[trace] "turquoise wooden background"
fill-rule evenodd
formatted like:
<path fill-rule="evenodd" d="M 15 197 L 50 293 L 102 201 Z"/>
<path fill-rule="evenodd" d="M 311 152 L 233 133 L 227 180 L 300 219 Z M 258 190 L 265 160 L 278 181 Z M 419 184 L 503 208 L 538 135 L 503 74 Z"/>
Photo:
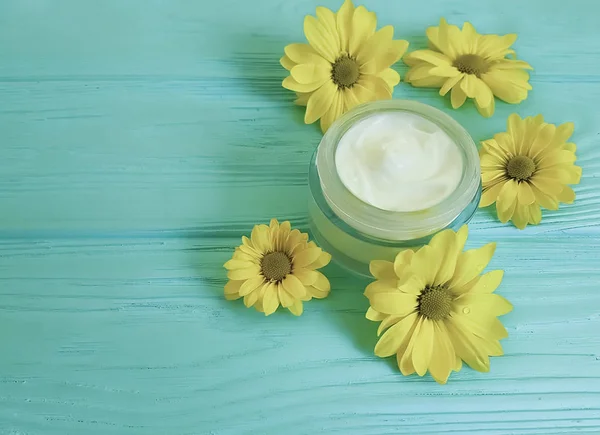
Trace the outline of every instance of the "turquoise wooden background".
<path fill-rule="evenodd" d="M 367 6 L 415 47 L 425 46 L 424 30 L 444 16 L 455 24 L 470 19 L 481 33 L 518 33 L 517 54 L 534 66 L 531 97 L 519 107 L 498 103 L 495 117 L 483 120 L 470 104 L 456 112 L 433 90 L 414 89 L 401 82 L 393 97 L 415 99 L 449 111 L 479 141 L 502 129 L 512 110 L 524 116 L 541 113 L 551 122 L 574 121 L 583 177 L 575 204 L 545 214 L 542 225 L 521 231 L 500 224 L 486 211 L 479 211 L 471 225 L 470 247 L 497 240 L 499 248 L 491 266 L 507 270 L 500 292 L 513 302 L 515 311 L 503 318 L 511 336 L 503 342 L 507 356 L 493 359 L 489 375 L 465 369 L 441 387 L 430 378 L 401 377 L 393 361 L 373 356 L 376 326 L 363 317 L 368 303 L 361 293 L 366 281 L 347 277 L 335 265 L 326 269 L 334 287 L 329 299 L 308 303 L 301 319 L 282 312 L 268 318 L 221 297 L 225 274 L 221 266 L 253 224 L 275 216 L 306 228 L 307 164 L 321 136 L 318 127 L 302 125 L 303 113 L 280 83 L 286 72 L 277 64 L 285 44 L 302 40 L 302 20 L 318 3 L 337 9 L 341 1 L 285 0 L 1 0 L 0 5 L 0 435 L 172 435 L 327 434 L 362 435 L 397 434 L 553 434 L 600 433 L 600 33 L 591 0 L 411 1 L 368 0 Z"/>

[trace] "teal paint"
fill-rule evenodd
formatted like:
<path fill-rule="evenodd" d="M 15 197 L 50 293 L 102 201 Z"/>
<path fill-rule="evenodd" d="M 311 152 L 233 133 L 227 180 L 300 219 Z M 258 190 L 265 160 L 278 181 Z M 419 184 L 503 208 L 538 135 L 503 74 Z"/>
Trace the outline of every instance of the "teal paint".
<path fill-rule="evenodd" d="M 302 19 L 320 3 L 310 1 L 160 1 L 4 0 L 0 10 L 0 435 L 212 434 L 216 435 L 341 433 L 345 435 L 416 434 L 545 434 L 600 433 L 600 212 L 600 162 L 598 102 L 600 98 L 600 38 L 590 1 L 478 1 L 366 2 L 382 23 L 395 25 L 397 37 L 408 39 L 413 49 L 425 47 L 424 30 L 444 16 L 454 24 L 469 18 L 481 33 L 518 33 L 517 53 L 534 66 L 531 97 L 518 107 L 499 103 L 493 119 L 482 119 L 471 104 L 456 112 L 433 90 L 414 89 L 401 82 L 393 97 L 416 99 L 447 111 L 480 141 L 503 129 L 507 116 L 514 111 L 523 116 L 541 113 L 551 122 L 573 121 L 583 177 L 575 204 L 544 214 L 543 225 L 522 231 L 498 223 L 487 210 L 479 210 L 471 225 L 470 247 L 497 240 L 499 246 L 491 267 L 507 270 L 499 292 L 513 302 L 515 310 L 503 318 L 511 336 L 503 342 L 506 356 L 492 359 L 492 372 L 483 375 L 466 368 L 441 387 L 430 378 L 402 377 L 392 362 L 373 357 L 376 325 L 363 318 L 368 303 L 361 293 L 366 282 L 346 277 L 335 265 L 326 269 L 334 287 L 330 299 L 311 302 L 300 319 L 282 312 L 268 318 L 222 298 L 223 263 L 251 225 L 276 216 L 306 227 L 307 170 L 310 157 L 321 136 L 317 127 L 302 125 L 302 110 L 292 105 L 293 95 L 279 86 L 285 74 L 277 62 L 286 43 L 302 41 Z M 324 0 L 321 4 L 337 9 L 340 2 Z"/>

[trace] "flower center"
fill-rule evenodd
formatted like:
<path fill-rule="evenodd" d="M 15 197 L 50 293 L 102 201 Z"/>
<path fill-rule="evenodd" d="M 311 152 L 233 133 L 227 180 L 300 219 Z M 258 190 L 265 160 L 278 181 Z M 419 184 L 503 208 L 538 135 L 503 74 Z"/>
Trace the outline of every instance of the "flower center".
<path fill-rule="evenodd" d="M 359 66 L 355 59 L 347 55 L 343 55 L 338 58 L 332 66 L 332 80 L 338 87 L 343 88 L 352 87 L 358 80 L 360 75 Z"/>
<path fill-rule="evenodd" d="M 478 55 L 472 54 L 465 54 L 457 57 L 453 64 L 460 72 L 467 74 L 472 74 L 478 77 L 488 71 L 488 64 L 485 59 Z"/>
<path fill-rule="evenodd" d="M 535 172 L 536 166 L 533 160 L 526 156 L 516 156 L 510 159 L 506 167 L 507 175 L 510 177 L 519 181 L 525 181 L 529 179 L 533 174 Z"/>
<path fill-rule="evenodd" d="M 422 290 L 418 298 L 418 310 L 420 314 L 432 320 L 441 320 L 447 318 L 450 312 L 452 305 L 452 297 L 445 286 L 437 286 L 431 287 L 429 286 Z"/>
<path fill-rule="evenodd" d="M 286 253 L 276 251 L 266 254 L 261 261 L 261 272 L 266 279 L 273 281 L 281 281 L 291 272 L 292 264 L 290 259 Z"/>

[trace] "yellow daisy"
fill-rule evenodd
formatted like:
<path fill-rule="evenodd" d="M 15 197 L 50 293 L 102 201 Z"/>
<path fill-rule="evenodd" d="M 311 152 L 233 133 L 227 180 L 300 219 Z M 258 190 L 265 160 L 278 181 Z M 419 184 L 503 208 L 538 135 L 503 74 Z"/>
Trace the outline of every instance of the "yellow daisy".
<path fill-rule="evenodd" d="M 461 107 L 467 98 L 473 98 L 479 112 L 486 117 L 490 117 L 495 111 L 494 95 L 507 103 L 516 104 L 526 99 L 531 87 L 529 83 L 529 74 L 524 70 L 533 68 L 523 60 L 507 59 L 507 55 L 514 55 L 515 51 L 510 48 L 517 38 L 516 34 L 500 35 L 482 35 L 477 33 L 471 23 L 465 22 L 461 31 L 456 25 L 450 25 L 442 18 L 438 27 L 431 27 L 426 30 L 431 49 L 419 50 L 409 53 L 403 61 L 411 67 L 406 76 L 406 81 L 417 87 L 429 87 L 440 88 L 440 95 L 444 96 L 451 90 L 451 104 L 454 109 Z"/>
<path fill-rule="evenodd" d="M 505 223 L 511 220 L 517 228 L 523 229 L 529 224 L 539 224 L 542 218 L 540 206 L 552 210 L 558 209 L 559 202 L 572 203 L 575 199 L 575 192 L 566 184 L 579 184 L 581 176 L 582 168 L 573 164 L 576 160 L 576 144 L 567 142 L 573 133 L 574 125 L 570 122 L 557 126 L 546 123 L 541 115 L 521 119 L 516 113 L 509 116 L 507 131 L 495 135 L 493 139 L 483 141 L 480 156 L 482 172 L 483 191 L 480 207 L 485 207 L 495 203 L 498 216 L 501 222 Z"/>
<path fill-rule="evenodd" d="M 224 290 L 226 299 L 233 300 L 243 297 L 246 307 L 253 307 L 268 316 L 276 311 L 280 304 L 295 315 L 301 315 L 303 311 L 303 301 L 308 301 L 313 298 L 324 298 L 329 294 L 330 284 L 326 277 L 316 270 L 330 263 L 331 256 L 317 247 L 315 243 L 308 241 L 308 235 L 296 229 L 292 230 L 289 221 L 280 224 L 276 219 L 272 219 L 269 225 L 257 225 L 252 229 L 251 238 L 242 237 L 243 244 L 235 249 L 232 259 L 226 262 L 224 266 L 228 271 L 227 275 L 230 280 L 225 286 Z"/>
<path fill-rule="evenodd" d="M 394 262 L 380 261 L 371 261 L 370 270 L 377 280 L 366 288 L 365 294 L 371 302 L 366 317 L 374 321 L 381 321 L 378 332 L 379 340 L 375 347 L 375 355 L 386 357 L 396 354 L 399 368 L 404 376 L 415 372 L 421 377 L 428 371 L 438 383 L 445 384 L 452 370 L 459 371 L 463 361 L 476 370 L 487 372 L 490 366 L 489 357 L 503 354 L 499 340 L 508 336 L 504 326 L 496 317 L 511 312 L 512 306 L 506 299 L 493 293 L 502 280 L 503 271 L 497 270 L 480 275 L 491 259 L 495 249 L 495 242 L 481 248 L 462 252 L 467 238 L 468 230 L 466 224 L 457 232 L 446 230 L 435 235 L 429 244 L 416 251 L 408 250 L 399 253 Z"/>
<path fill-rule="evenodd" d="M 375 14 L 362 6 L 355 8 L 351 0 L 346 0 L 337 13 L 323 7 L 316 8 L 316 17 L 306 16 L 304 23 L 304 32 L 309 44 L 291 44 L 285 47 L 285 53 L 280 62 L 291 73 L 283 82 L 283 87 L 296 92 L 298 96 L 296 103 L 306 107 L 305 123 L 310 124 L 320 119 L 321 128 L 324 133 L 338 117 L 358 104 L 369 101 L 384 99 L 390 99 L 394 88 L 400 81 L 400 75 L 389 67 L 400 59 L 408 47 L 408 42 L 403 40 L 393 40 L 394 29 L 390 25 L 376 31 L 377 20 Z"/>

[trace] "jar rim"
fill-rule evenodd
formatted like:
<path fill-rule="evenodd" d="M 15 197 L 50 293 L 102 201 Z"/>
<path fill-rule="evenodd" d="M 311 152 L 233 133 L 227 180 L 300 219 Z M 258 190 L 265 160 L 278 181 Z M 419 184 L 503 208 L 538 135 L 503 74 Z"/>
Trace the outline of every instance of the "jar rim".
<path fill-rule="evenodd" d="M 471 202 L 479 187 L 481 174 L 479 157 L 476 145 L 470 135 L 457 121 L 437 108 L 414 101 L 396 99 L 365 103 L 354 108 L 338 119 L 329 129 L 323 137 L 316 151 L 316 167 L 322 193 L 334 213 L 351 227 L 363 233 L 380 239 L 394 241 L 411 240 L 426 236 L 440 230 L 454 221 Z M 458 148 L 462 157 L 463 171 L 460 181 L 452 193 L 438 204 L 423 210 L 405 212 L 384 210 L 371 205 L 354 196 L 343 183 L 338 175 L 335 160 L 336 150 L 342 136 L 356 123 L 372 115 L 386 112 L 406 112 L 418 115 L 434 123 L 448 134 Z"/>

